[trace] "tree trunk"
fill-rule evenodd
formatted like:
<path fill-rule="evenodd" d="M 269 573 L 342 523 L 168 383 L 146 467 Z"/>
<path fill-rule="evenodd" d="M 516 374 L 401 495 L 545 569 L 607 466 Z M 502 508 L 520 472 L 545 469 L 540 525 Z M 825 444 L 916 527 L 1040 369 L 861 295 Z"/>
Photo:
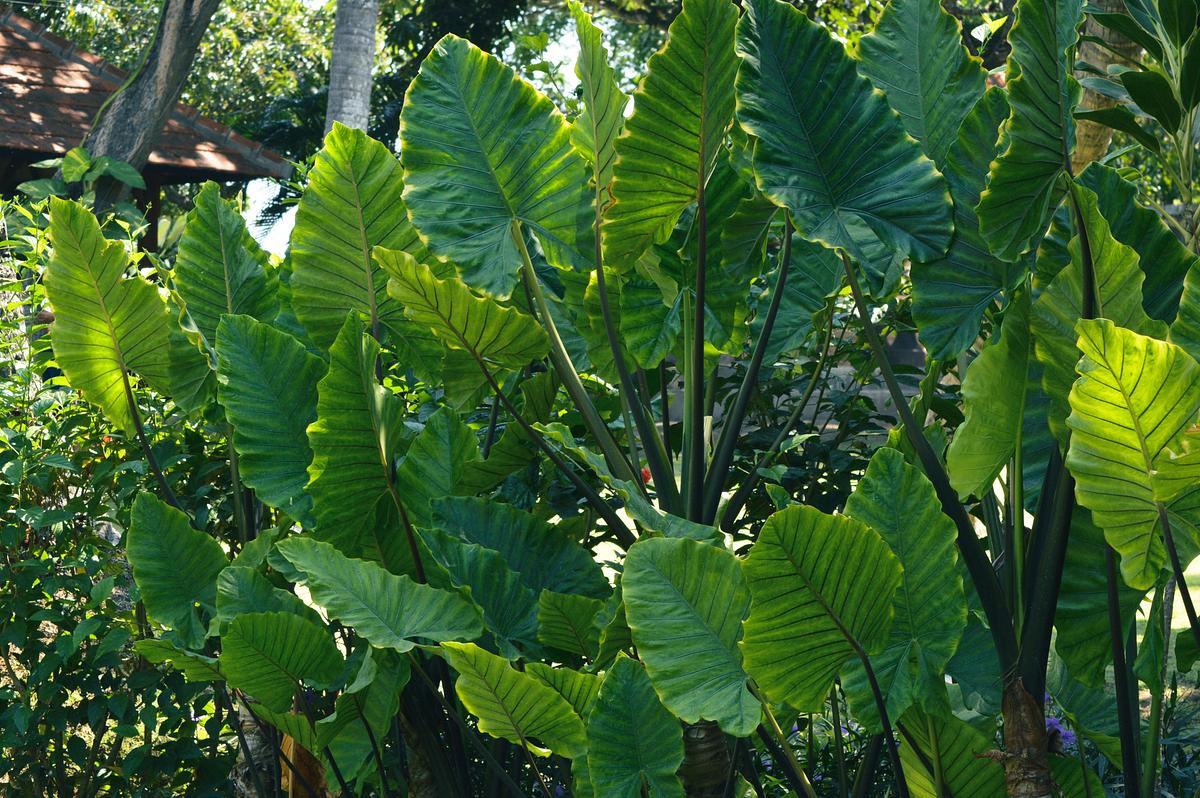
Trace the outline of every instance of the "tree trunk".
<path fill-rule="evenodd" d="M 1110 64 L 1129 64 L 1129 59 L 1137 58 L 1139 46 L 1124 35 L 1100 26 L 1088 15 L 1084 20 L 1083 35 L 1102 39 L 1121 55 L 1117 55 L 1095 42 L 1084 40 L 1079 43 L 1078 59 L 1104 71 Z M 1106 153 L 1112 137 L 1112 128 L 1087 120 L 1077 120 L 1075 147 L 1072 157 L 1072 172 L 1078 174 L 1090 163 L 1103 157 Z M 1084 87 L 1079 108 L 1085 110 L 1098 110 L 1116 105 L 1116 101 Z M 1123 0 L 1093 0 L 1104 12 L 1125 12 Z M 1079 72 L 1076 77 L 1084 77 L 1087 73 Z"/>
<path fill-rule="evenodd" d="M 722 798 L 729 775 L 730 763 L 730 753 L 725 734 L 712 721 L 702 721 L 684 726 L 684 759 L 679 772 L 688 798 Z"/>
<path fill-rule="evenodd" d="M 93 156 L 105 156 L 125 162 L 140 170 L 144 167 L 154 146 L 166 124 L 189 74 L 198 46 L 221 0 L 163 0 L 156 34 L 138 67 L 126 82 L 101 109 L 83 144 Z M 122 195 L 121 185 L 111 182 L 98 191 L 97 206 L 110 204 Z"/>
<path fill-rule="evenodd" d="M 325 129 L 327 134 L 335 121 L 350 127 L 366 130 L 369 119 L 372 75 L 375 52 L 375 37 L 378 12 L 378 0 L 338 0 L 332 49 Z"/>
<path fill-rule="evenodd" d="M 1007 793 L 1010 798 L 1049 798 L 1052 794 L 1052 781 L 1049 767 L 1047 739 L 1042 701 L 1029 694 L 1021 679 L 1017 678 L 1005 688 L 1002 700 L 1004 748 L 1003 761 Z"/>

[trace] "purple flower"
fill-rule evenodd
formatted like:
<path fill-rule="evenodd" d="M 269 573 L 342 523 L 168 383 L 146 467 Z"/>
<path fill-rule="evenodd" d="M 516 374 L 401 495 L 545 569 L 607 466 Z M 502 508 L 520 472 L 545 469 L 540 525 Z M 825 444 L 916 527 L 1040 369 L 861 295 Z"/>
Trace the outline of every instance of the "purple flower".
<path fill-rule="evenodd" d="M 1046 716 L 1046 729 L 1048 735 L 1057 734 L 1063 746 L 1066 747 L 1073 746 L 1076 742 L 1076 734 L 1069 728 L 1064 726 L 1060 718 L 1053 716 Z"/>

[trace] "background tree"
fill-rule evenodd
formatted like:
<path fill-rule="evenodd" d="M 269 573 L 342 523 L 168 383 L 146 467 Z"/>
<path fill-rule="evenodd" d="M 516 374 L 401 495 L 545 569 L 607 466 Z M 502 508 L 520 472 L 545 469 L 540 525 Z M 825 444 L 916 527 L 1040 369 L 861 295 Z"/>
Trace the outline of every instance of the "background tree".
<path fill-rule="evenodd" d="M 355 128 L 366 129 L 369 121 L 373 69 L 376 45 L 376 30 L 379 7 L 378 0 L 338 0 L 330 64 L 330 74 L 327 106 L 324 129 L 327 134 L 336 121 Z"/>

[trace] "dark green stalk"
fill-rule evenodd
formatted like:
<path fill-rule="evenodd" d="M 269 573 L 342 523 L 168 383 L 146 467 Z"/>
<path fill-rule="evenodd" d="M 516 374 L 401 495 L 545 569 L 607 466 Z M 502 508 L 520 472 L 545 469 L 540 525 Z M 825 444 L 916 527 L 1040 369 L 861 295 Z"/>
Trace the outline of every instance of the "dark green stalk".
<path fill-rule="evenodd" d="M 1145 796 L 1154 796 L 1158 770 L 1162 725 L 1163 694 L 1165 687 L 1162 679 L 1166 664 L 1164 661 L 1158 670 L 1160 682 L 1156 688 L 1152 686 L 1150 712 L 1148 722 L 1148 733 L 1145 743 L 1141 789 Z M 1158 585 L 1152 606 L 1158 606 L 1160 610 L 1156 617 L 1150 617 L 1148 625 L 1153 624 L 1158 626 L 1164 642 L 1164 651 L 1169 651 L 1171 631 L 1163 605 L 1168 600 L 1172 599 L 1169 580 L 1167 585 Z"/>
<path fill-rule="evenodd" d="M 830 693 L 831 714 L 835 740 L 835 755 L 838 779 L 838 798 L 847 798 L 848 786 L 844 749 L 844 744 L 840 716 L 838 690 L 836 682 Z"/>
<path fill-rule="evenodd" d="M 1034 696 L 1043 695 L 1053 625 L 1061 584 L 1065 551 L 1074 509 L 1074 479 L 1063 465 L 1061 455 L 1056 446 L 1051 453 L 1046 479 L 1047 484 L 1043 486 L 1033 527 L 1034 549 L 1031 553 L 1025 619 L 1021 633 L 1021 651 L 1018 670 L 1027 691 Z"/>
<path fill-rule="evenodd" d="M 1167 512 L 1162 502 L 1155 502 L 1166 545 L 1171 562 L 1176 586 L 1182 600 L 1191 632 L 1196 644 L 1200 647 L 1200 621 L 1198 621 L 1196 611 L 1187 585 L 1180 558 L 1177 550 Z"/>
<path fill-rule="evenodd" d="M 489 750 L 487 746 L 479 737 L 477 732 L 464 722 L 449 704 L 436 685 L 425 672 L 414 655 L 410 651 L 408 655 L 412 666 L 411 670 L 419 675 L 429 690 L 442 706 L 447 715 L 458 727 L 465 737 L 470 740 L 484 761 L 505 787 L 517 798 L 528 798 L 522 790 Z"/>
<path fill-rule="evenodd" d="M 882 753 L 883 743 L 883 734 L 873 734 L 870 738 L 864 751 L 861 763 L 857 772 L 853 787 L 852 798 L 870 798 L 876 770 Z"/>
<path fill-rule="evenodd" d="M 702 157 L 697 184 L 697 209 L 696 270 L 693 327 L 690 355 L 690 363 L 684 387 L 685 397 L 685 437 L 688 442 L 685 446 L 684 483 L 687 487 L 686 506 L 687 518 L 700 522 L 703 512 L 705 469 L 704 422 L 703 402 L 705 377 L 704 370 L 705 317 L 707 257 L 707 217 L 704 178 L 705 161 Z"/>
<path fill-rule="evenodd" d="M 148 464 L 158 483 L 166 502 L 176 509 L 186 513 L 170 487 L 147 439 L 138 407 L 130 385 L 127 373 L 122 368 L 121 377 L 126 401 L 134 424 L 135 434 Z"/>
<path fill-rule="evenodd" d="M 1140 798 L 1140 787 L 1136 719 L 1133 715 L 1134 698 L 1131 675 L 1126 661 L 1118 592 L 1118 576 L 1115 553 L 1107 544 L 1105 548 L 1107 584 L 1107 604 L 1110 638 L 1112 647 L 1115 689 L 1117 696 L 1117 715 L 1125 784 L 1125 798 Z"/>
<path fill-rule="evenodd" d="M 726 505 L 720 521 L 721 530 L 732 533 L 734 523 L 760 479 L 760 471 L 772 465 L 780 448 L 791 432 L 811 397 L 827 361 L 833 325 L 833 317 L 832 312 L 818 360 L 801 397 L 769 447 L 761 456 L 750 472 Z"/>
<path fill-rule="evenodd" d="M 751 396 L 756 387 L 759 374 L 783 297 L 790 267 L 792 228 L 790 216 L 785 220 L 784 241 L 778 274 L 763 325 L 733 404 L 726 416 L 715 449 L 715 453 L 705 483 L 702 522 L 706 524 L 713 523 L 741 428 Z"/>
<path fill-rule="evenodd" d="M 679 497 L 669 456 L 663 439 L 647 414 L 639 398 L 625 359 L 625 355 L 611 311 L 602 261 L 600 222 L 600 189 L 597 185 L 594 255 L 599 303 L 607 337 L 617 373 L 623 400 L 631 413 L 647 459 L 647 465 L 651 473 L 657 493 L 667 505 L 664 509 L 678 513 Z M 635 460 L 634 465 L 640 481 L 640 471 Z"/>
<path fill-rule="evenodd" d="M 1018 660 L 1017 642 L 1004 594 L 992 565 L 979 543 L 975 530 L 954 489 L 950 484 L 945 468 L 918 426 L 896 380 L 877 332 L 872 324 L 869 311 L 848 257 L 842 252 L 843 263 L 858 312 L 875 359 L 893 400 L 909 440 L 917 454 L 926 475 L 933 484 L 944 513 L 956 523 L 959 550 L 981 601 L 997 651 L 1001 672 L 1011 674 Z"/>
<path fill-rule="evenodd" d="M 671 424 L 670 417 L 669 386 L 667 378 L 666 363 L 665 359 L 659 364 L 660 390 L 660 398 L 662 417 L 662 435 L 668 468 L 673 458 L 670 442 L 670 434 Z M 644 373 L 639 370 L 639 378 L 645 383 Z"/>

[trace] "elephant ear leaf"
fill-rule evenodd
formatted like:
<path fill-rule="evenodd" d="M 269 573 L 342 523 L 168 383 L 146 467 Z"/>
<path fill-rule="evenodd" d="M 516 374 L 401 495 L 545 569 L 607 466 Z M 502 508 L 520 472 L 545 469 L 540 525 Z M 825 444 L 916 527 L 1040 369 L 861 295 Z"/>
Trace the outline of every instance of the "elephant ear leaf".
<path fill-rule="evenodd" d="M 348 558 L 329 544 L 303 537 L 293 537 L 278 543 L 277 549 L 300 573 L 316 604 L 324 609 L 330 617 L 352 628 L 375 646 L 406 652 L 414 647 L 418 638 L 436 641 L 475 639 L 482 632 L 482 624 L 478 610 L 461 594 L 418 583 L 405 576 L 392 574 L 374 563 Z"/>
<path fill-rule="evenodd" d="M 596 187 L 606 194 L 613 177 L 613 165 L 616 158 L 615 141 L 624 123 L 624 112 L 629 99 L 618 87 L 614 70 L 608 63 L 608 54 L 603 44 L 602 31 L 593 22 L 580 3 L 568 0 L 568 6 L 574 20 L 580 47 L 580 56 L 577 60 L 575 70 L 582 89 L 583 110 L 571 125 L 570 136 L 575 146 L 592 165 L 592 172 Z"/>
<path fill-rule="evenodd" d="M 169 335 L 173 324 L 167 307 L 155 287 L 140 277 L 124 277 L 128 257 L 121 242 L 105 240 L 95 216 L 75 201 L 51 198 L 49 236 L 54 249 L 44 277 L 47 296 L 56 316 L 52 332 L 56 360 L 71 384 L 90 402 L 99 407 L 110 421 L 132 435 L 135 431 L 135 418 L 131 408 L 133 375 L 139 376 L 154 389 L 169 396 L 172 382 L 169 366 Z"/>
<path fill-rule="evenodd" d="M 914 707 L 903 718 L 907 745 L 900 746 L 900 755 L 910 794 L 915 798 L 939 798 L 946 794 L 976 798 L 1003 798 L 1007 795 L 1003 769 L 985 755 L 996 747 L 993 740 L 976 730 L 966 722 L 948 713 L 927 714 Z M 930 763 L 938 763 L 941 768 L 941 790 Z"/>
<path fill-rule="evenodd" d="M 977 206 L 981 232 L 993 254 L 1010 262 L 1029 249 L 1043 232 L 1062 196 L 1059 179 L 1068 173 L 1074 138 L 1073 110 L 1079 99 L 1079 85 L 1071 75 L 1073 64 L 1069 59 L 1077 39 L 1083 10 L 1081 0 L 1017 0 L 1016 21 L 1008 37 L 1011 43 L 1009 97 L 1012 113 L 1004 128 L 1009 146 L 993 165 L 990 181 Z"/>
<path fill-rule="evenodd" d="M 732 553 L 716 546 L 689 539 L 650 538 L 631 546 L 626 558 L 622 588 L 627 620 L 640 656 L 662 702 L 681 720 L 692 724 L 702 719 L 716 721 L 724 732 L 738 736 L 748 735 L 758 726 L 762 712 L 758 702 L 749 691 L 737 644 L 750 599 L 739 563 Z M 707 678 L 698 684 L 694 674 L 703 671 Z"/>
<path fill-rule="evenodd" d="M 791 212 L 798 231 L 807 239 L 845 250 L 881 281 L 890 264 L 891 249 L 918 259 L 941 257 L 949 245 L 953 228 L 946 182 L 904 128 L 898 116 L 865 77 L 860 76 L 842 45 L 798 10 L 779 0 L 749 0 L 737 30 L 737 49 L 742 58 L 737 78 L 738 118 L 743 128 L 757 138 L 752 157 L 757 184 L 762 193 Z M 890 249 L 881 261 L 880 249 Z"/>
<path fill-rule="evenodd" d="M 309 425 L 316 420 L 317 384 L 325 369 L 323 362 L 292 337 L 246 315 L 227 315 L 218 322 L 216 335 L 218 398 L 234 431 L 234 446 L 239 457 L 239 474 L 263 502 L 312 527 L 312 499 L 305 491 L 312 454 L 306 432 Z"/>
<path fill-rule="evenodd" d="M 229 684 L 251 696 L 276 713 L 289 709 L 297 692 L 304 687 L 328 687 L 337 681 L 343 672 L 344 659 L 326 630 L 306 618 L 287 612 L 261 612 L 240 615 L 231 622 L 222 637 L 222 652 L 219 659 L 219 665 Z"/>
<path fill-rule="evenodd" d="M 879 18 L 872 33 L 860 39 L 860 71 L 887 95 L 888 102 L 899 114 L 907 131 L 921 144 L 926 154 L 939 168 L 943 167 L 946 154 L 956 138 L 963 119 L 985 91 L 985 73 L 978 59 L 972 57 L 963 46 L 959 22 L 935 0 L 892 0 Z"/>
<path fill-rule="evenodd" d="M 584 755 L 587 746 L 583 722 L 569 702 L 545 682 L 531 675 L 513 669 L 507 661 L 470 643 L 442 643 L 440 650 L 458 676 L 455 683 L 455 690 L 466 709 L 476 716 L 481 731 L 523 746 L 535 754 L 545 756 L 551 752 L 570 758 Z"/>
<path fill-rule="evenodd" d="M 876 530 L 903 566 L 901 586 L 893 601 L 894 621 L 885 648 L 871 660 L 879 685 L 884 694 L 889 718 L 898 718 L 912 705 L 930 706 L 944 696 L 944 671 L 956 650 L 967 623 L 967 607 L 962 578 L 957 567 L 956 527 L 942 512 L 933 486 L 919 469 L 907 463 L 898 449 L 880 448 L 873 457 L 859 485 L 846 504 L 846 514 Z M 870 685 L 861 664 L 851 664 L 843 676 L 843 686 L 856 718 L 881 729 Z"/>
<path fill-rule="evenodd" d="M 1136 588 L 1152 587 L 1167 560 L 1159 518 L 1165 517 L 1180 544 L 1195 534 L 1200 518 L 1194 507 L 1200 488 L 1200 463 L 1194 458 L 1173 458 L 1183 450 L 1200 444 L 1199 436 L 1193 429 L 1200 406 L 1200 366 L 1180 347 L 1123 329 L 1105 318 L 1078 322 L 1078 345 L 1084 356 L 1077 367 L 1080 375 L 1070 392 L 1071 414 L 1066 421 L 1072 432 L 1066 463 L 1075 480 L 1078 503 L 1091 510 L 1095 524 L 1103 529 L 1109 544 L 1121 554 L 1121 571 L 1126 582 Z M 1171 488 L 1176 485 L 1185 485 L 1181 493 Z"/>
<path fill-rule="evenodd" d="M 461 279 L 453 278 L 442 280 L 437 278 L 428 267 L 404 253 L 379 249 L 375 254 L 390 276 L 388 291 L 404 308 L 408 318 L 432 329 L 435 335 L 448 347 L 462 351 L 481 362 L 485 361 L 507 368 L 519 368 L 545 355 L 549 347 L 549 340 L 544 330 L 533 317 L 513 307 L 502 305 L 493 298 L 477 296 Z"/>
<path fill-rule="evenodd" d="M 349 311 L 364 313 L 373 331 L 400 310 L 386 294 L 386 277 L 371 259 L 371 249 L 376 246 L 409 251 L 418 259 L 428 256 L 408 217 L 402 196 L 405 187 L 399 163 L 383 144 L 368 137 L 364 132 L 335 122 L 309 176 L 309 183 L 299 203 L 290 243 L 292 274 L 290 283 L 292 308 L 316 345 L 327 349 L 337 336 Z"/>
<path fill-rule="evenodd" d="M 237 210 L 221 198 L 218 185 L 210 181 L 204 184 L 195 199 L 194 208 L 188 213 L 184 232 L 180 241 L 174 271 L 175 286 L 206 347 L 214 347 L 219 322 L 223 314 L 243 314 L 264 322 L 273 320 L 279 311 L 278 278 L 267 271 L 268 257 L 251 235 Z"/>
<path fill-rule="evenodd" d="M 1024 268 L 1023 264 L 1010 264 L 993 257 L 981 235 L 975 209 L 987 179 L 989 166 L 1000 148 L 998 129 L 1010 112 L 1004 89 L 995 87 L 988 90 L 965 118 L 942 164 L 954 206 L 955 236 L 945 256 L 929 260 L 913 261 L 911 271 L 913 290 L 913 317 L 930 358 L 951 360 L 973 343 L 978 334 L 983 315 L 1004 289 L 1013 284 L 1013 272 Z"/>
<path fill-rule="evenodd" d="M 644 794 L 667 798 L 683 798 L 684 792 L 677 773 L 684 757 L 682 730 L 679 723 L 660 702 L 641 663 L 621 654 L 605 676 L 592 712 L 588 717 L 588 769 L 592 785 L 598 795 L 620 798 L 639 798 Z"/>
<path fill-rule="evenodd" d="M 572 145 L 569 126 L 551 101 L 514 73 L 507 65 L 453 33 L 439 40 L 408 89 L 400 119 L 401 157 L 406 177 L 405 199 L 411 210 L 413 222 L 435 252 L 455 262 L 468 285 L 504 298 L 511 293 L 524 260 L 513 226 L 517 221 L 536 235 L 548 260 L 556 266 L 584 268 L 590 260 L 593 216 L 584 161 Z"/>
<path fill-rule="evenodd" d="M 395 489 L 394 461 L 400 452 L 404 436 L 404 402 L 375 381 L 375 364 L 380 350 L 377 342 L 365 333 L 362 322 L 352 314 L 348 317 L 331 348 L 329 370 L 317 385 L 317 420 L 308 427 L 308 438 L 314 454 L 309 470 L 310 481 L 306 489 L 312 498 L 317 538 L 333 544 L 346 555 L 382 561 L 390 567 L 398 564 L 393 550 L 405 548 L 399 528 L 399 497 Z"/>
<path fill-rule="evenodd" d="M 190 526 L 186 514 L 143 492 L 134 500 L 127 543 L 127 555 L 149 617 L 173 630 L 184 645 L 200 649 L 206 636 L 206 622 L 199 610 L 210 616 L 215 613 L 217 577 L 228 563 L 225 554 L 215 539 Z"/>
<path fill-rule="evenodd" d="M 670 25 L 664 47 L 650 58 L 645 79 L 634 95 L 634 111 L 616 145 L 617 160 L 612 188 L 615 202 L 607 212 L 603 233 L 605 262 L 625 272 L 652 244 L 666 242 L 685 207 L 695 202 L 710 174 L 733 114 L 735 100 L 733 79 L 737 64 L 733 41 L 738 9 L 728 0 L 685 0 L 681 12 Z"/>
<path fill-rule="evenodd" d="M 1183 291 L 1177 315 L 1170 328 L 1170 340 L 1184 349 L 1195 359 L 1200 359 L 1200 262 L 1196 262 L 1188 271 L 1183 284 Z"/>
<path fill-rule="evenodd" d="M 1056 274 L 1034 303 L 1031 323 L 1037 360 L 1044 365 L 1042 384 L 1049 401 L 1048 418 L 1050 429 L 1059 439 L 1065 441 L 1066 431 L 1064 423 L 1070 410 L 1067 399 L 1076 376 L 1075 368 L 1079 358 L 1075 325 L 1082 315 L 1083 277 L 1082 243 L 1078 235 L 1069 242 L 1071 263 Z M 1113 237 L 1107 221 L 1098 208 L 1096 194 L 1081 186 L 1076 188 L 1081 217 L 1086 229 L 1095 276 L 1098 308 L 1118 326 L 1162 338 L 1167 336 L 1167 327 L 1146 315 L 1142 303 L 1143 272 L 1136 252 Z"/>
<path fill-rule="evenodd" d="M 743 564 L 752 599 L 743 645 L 747 670 L 770 699 L 788 704 L 801 711 L 817 711 L 822 706 L 836 676 L 858 648 L 869 654 L 881 650 L 888 641 L 893 618 L 893 597 L 901 581 L 901 564 L 878 533 L 861 522 L 842 516 L 830 516 L 808 506 L 794 505 L 770 516 Z"/>
<path fill-rule="evenodd" d="M 968 367 L 962 385 L 964 420 L 956 430 L 947 454 L 947 467 L 953 487 L 964 498 L 973 494 L 981 497 L 990 488 L 1020 443 L 1025 410 L 1032 345 L 1030 333 L 1030 300 L 1024 292 L 1010 304 L 999 330 Z"/>

